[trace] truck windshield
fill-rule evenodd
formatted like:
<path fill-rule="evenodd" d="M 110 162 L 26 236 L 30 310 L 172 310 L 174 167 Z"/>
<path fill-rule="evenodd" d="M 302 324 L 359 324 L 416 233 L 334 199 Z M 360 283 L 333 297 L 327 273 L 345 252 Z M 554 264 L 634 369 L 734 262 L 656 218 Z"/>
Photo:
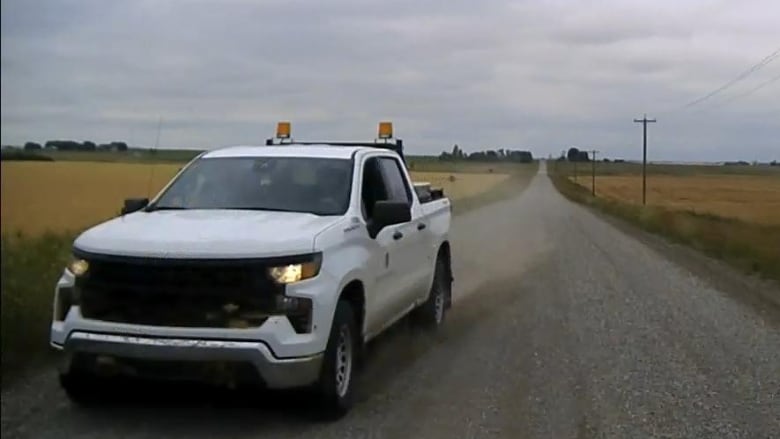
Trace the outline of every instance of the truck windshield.
<path fill-rule="evenodd" d="M 231 209 L 305 212 L 320 215 L 341 215 L 347 211 L 350 196 L 352 169 L 352 161 L 345 159 L 286 157 L 234 157 L 228 158 L 205 158 L 198 160 L 185 169 L 148 210 L 203 209 Z"/>

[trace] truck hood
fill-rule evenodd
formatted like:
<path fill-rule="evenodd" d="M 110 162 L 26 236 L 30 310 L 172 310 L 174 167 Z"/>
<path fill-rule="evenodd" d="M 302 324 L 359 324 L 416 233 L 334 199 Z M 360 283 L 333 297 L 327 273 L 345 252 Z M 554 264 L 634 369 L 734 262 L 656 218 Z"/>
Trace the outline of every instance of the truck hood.
<path fill-rule="evenodd" d="M 247 258 L 281 256 L 311 252 L 316 235 L 338 221 L 341 217 L 285 212 L 225 210 L 181 210 L 175 211 L 137 212 L 107 221 L 86 231 L 77 238 L 74 245 L 77 249 L 92 253 L 127 256 L 181 258 Z"/>

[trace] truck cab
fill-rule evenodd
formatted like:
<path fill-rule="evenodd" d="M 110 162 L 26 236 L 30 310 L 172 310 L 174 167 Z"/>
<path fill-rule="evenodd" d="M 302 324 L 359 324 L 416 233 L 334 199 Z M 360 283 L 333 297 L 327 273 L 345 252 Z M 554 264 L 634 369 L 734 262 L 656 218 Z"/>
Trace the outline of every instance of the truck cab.
<path fill-rule="evenodd" d="M 363 345 L 410 312 L 422 328 L 438 328 L 451 304 L 450 201 L 441 194 L 421 200 L 399 153 L 385 148 L 369 146 L 338 146 L 331 144 L 236 146 L 204 152 L 185 166 L 152 200 L 127 200 L 122 215 L 86 230 L 73 243 L 73 258 L 56 285 L 50 344 L 63 354 L 59 381 L 74 402 L 87 402 L 106 390 L 104 379 L 132 375 L 147 378 L 208 380 L 215 365 L 234 371 L 230 379 L 246 376 L 264 386 L 278 389 L 304 387 L 315 389 L 326 411 L 341 415 L 351 407 L 356 359 Z"/>

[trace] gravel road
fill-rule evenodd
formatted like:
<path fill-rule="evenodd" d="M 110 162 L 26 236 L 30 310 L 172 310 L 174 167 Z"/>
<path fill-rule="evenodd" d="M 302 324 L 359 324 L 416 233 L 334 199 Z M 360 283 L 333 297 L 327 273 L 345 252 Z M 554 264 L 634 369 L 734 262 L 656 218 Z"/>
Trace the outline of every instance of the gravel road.
<path fill-rule="evenodd" d="M 473 437 L 616 438 L 780 438 L 780 310 L 775 306 L 745 297 L 754 284 L 725 269 L 709 276 L 650 244 L 636 233 L 628 233 L 558 195 L 542 167 L 527 189 L 519 197 L 459 216 L 453 226 L 455 305 L 441 331 L 433 335 L 416 334 L 403 321 L 370 347 L 369 360 L 360 379 L 359 403 L 347 417 L 333 424 L 318 421 L 304 395 L 282 394 L 249 395 L 202 393 L 192 388 L 160 388 L 139 390 L 142 402 L 128 401 L 89 411 L 72 406 L 57 387 L 52 373 L 41 375 L 2 393 L 2 435 L 6 438 L 114 438 L 206 437 L 233 438 L 469 438 Z"/>

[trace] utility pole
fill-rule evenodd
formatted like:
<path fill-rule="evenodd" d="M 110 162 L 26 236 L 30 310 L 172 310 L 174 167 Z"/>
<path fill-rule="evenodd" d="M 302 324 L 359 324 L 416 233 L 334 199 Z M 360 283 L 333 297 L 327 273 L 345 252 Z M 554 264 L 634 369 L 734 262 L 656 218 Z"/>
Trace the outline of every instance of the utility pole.
<path fill-rule="evenodd" d="M 595 182 L 596 170 L 595 172 L 596 162 L 596 155 L 599 151 L 595 150 L 591 150 L 592 156 L 592 196 L 596 196 Z"/>
<path fill-rule="evenodd" d="M 647 153 L 647 123 L 654 123 L 657 121 L 654 119 L 648 119 L 645 113 L 642 119 L 634 119 L 635 123 L 643 123 L 643 165 L 642 172 L 643 176 L 642 189 L 642 202 L 644 206 L 646 203 L 646 175 Z"/>

